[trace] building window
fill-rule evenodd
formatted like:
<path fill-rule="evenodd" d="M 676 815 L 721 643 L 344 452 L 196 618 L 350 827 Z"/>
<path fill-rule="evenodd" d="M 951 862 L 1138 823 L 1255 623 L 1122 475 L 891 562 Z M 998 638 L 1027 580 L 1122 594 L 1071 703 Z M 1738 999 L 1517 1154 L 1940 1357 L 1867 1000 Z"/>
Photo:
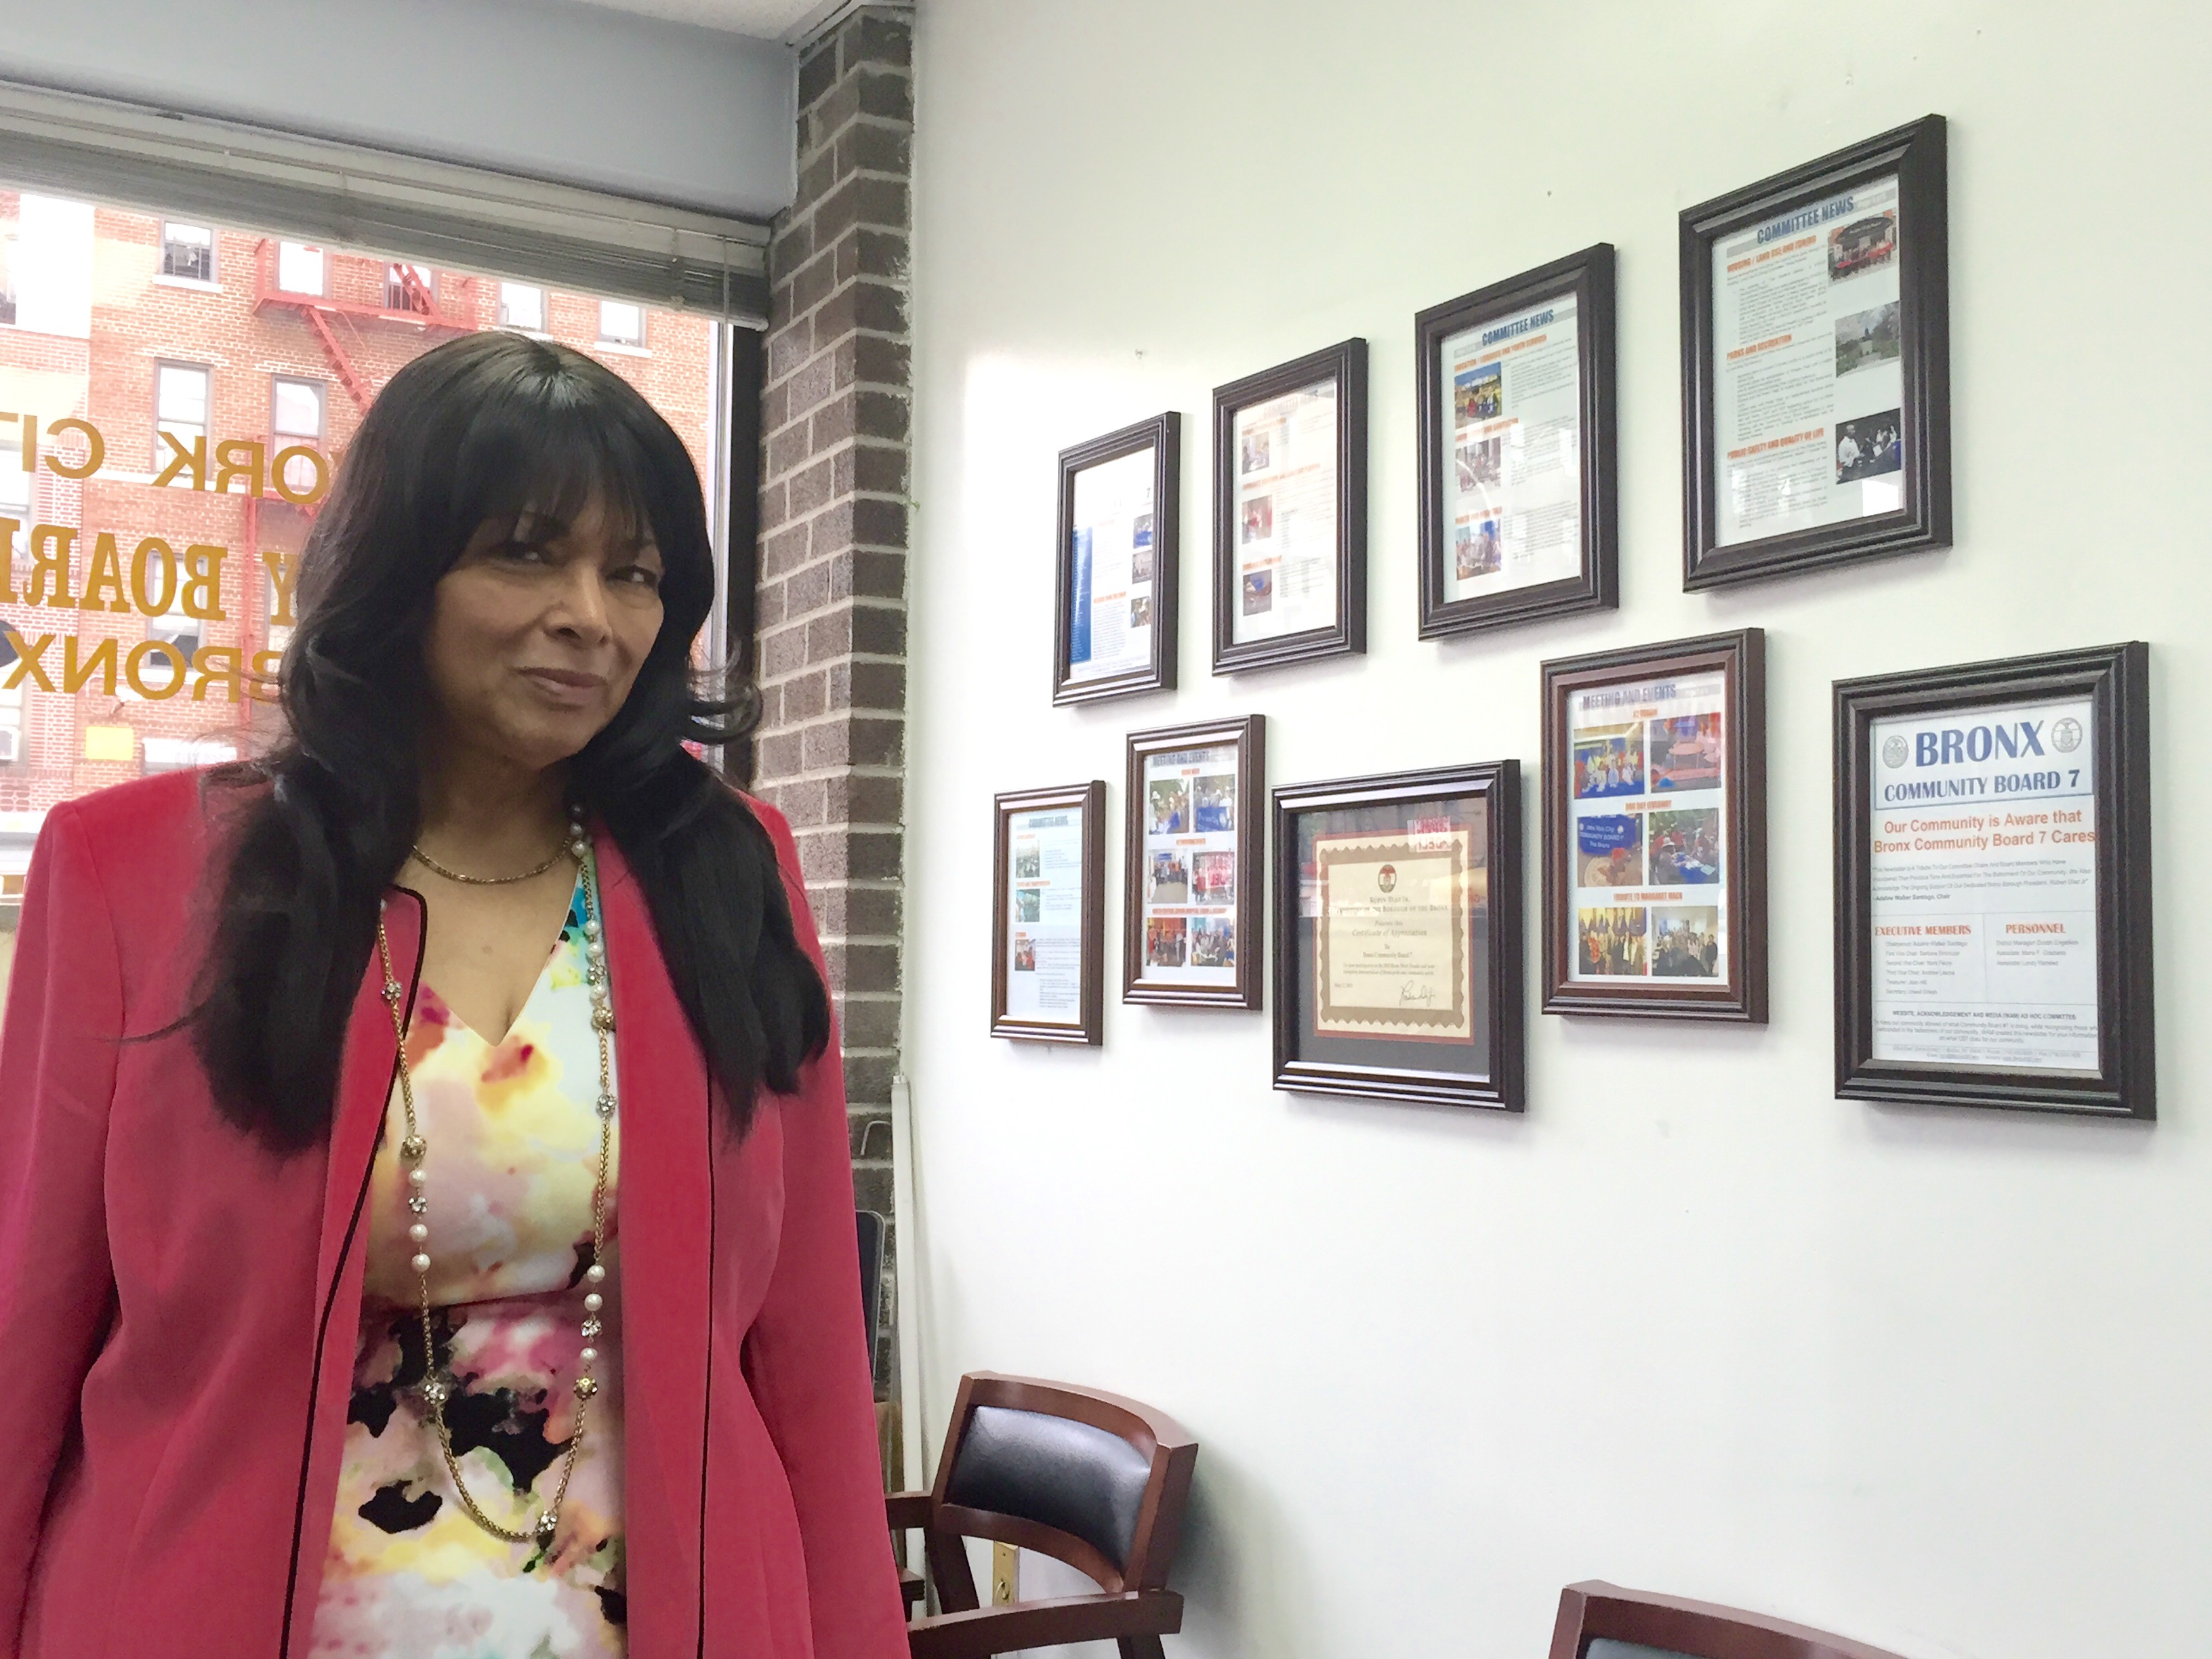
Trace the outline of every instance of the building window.
<path fill-rule="evenodd" d="M 262 613 L 266 635 L 264 648 L 280 653 L 288 648 L 295 624 L 278 622 L 279 597 L 274 572 L 264 562 L 262 571 Z"/>
<path fill-rule="evenodd" d="M 24 759 L 22 719 L 24 694 L 21 685 L 11 690 L 0 685 L 0 763 L 15 763 Z"/>
<path fill-rule="evenodd" d="M 204 622 L 186 613 L 183 602 L 191 572 L 181 554 L 176 556 L 176 584 L 168 606 L 163 612 L 147 617 L 146 639 L 164 641 L 176 647 L 188 666 L 203 643 Z M 149 657 L 141 676 L 158 693 L 174 678 L 174 665 L 164 657 Z"/>
<path fill-rule="evenodd" d="M 0 238 L 0 324 L 13 326 L 18 322 L 17 277 L 20 252 L 20 234 L 11 226 Z"/>
<path fill-rule="evenodd" d="M 0 515 L 21 518 L 27 514 L 31 509 L 33 475 L 23 467 L 22 432 L 19 419 L 0 421 Z"/>
<path fill-rule="evenodd" d="M 161 362 L 157 367 L 156 430 L 154 441 L 155 471 L 157 475 L 173 459 L 173 451 L 162 440 L 162 433 L 173 435 L 178 445 L 188 453 L 207 438 L 210 389 L 210 371 L 204 367 Z M 171 481 L 172 484 L 190 488 L 193 481 L 191 469 L 184 468 Z"/>
<path fill-rule="evenodd" d="M 385 307 L 387 310 L 416 312 L 427 314 L 435 312 L 435 288 L 434 271 L 419 265 L 396 262 L 387 265 Z"/>
<path fill-rule="evenodd" d="M 234 745 L 216 741 L 147 737 L 143 741 L 143 771 L 148 775 L 231 762 L 238 759 L 238 750 Z"/>
<path fill-rule="evenodd" d="M 325 290 L 325 262 L 324 252 L 319 247 L 290 241 L 279 241 L 277 262 L 277 286 L 282 292 L 321 295 Z"/>
<path fill-rule="evenodd" d="M 643 308 L 636 304 L 603 300 L 599 306 L 599 343 L 642 349 L 645 343 L 645 322 Z"/>
<path fill-rule="evenodd" d="M 161 231 L 161 274 L 166 277 L 211 284 L 215 282 L 215 249 L 213 232 L 210 228 L 165 221 Z"/>
<path fill-rule="evenodd" d="M 271 429 L 278 449 L 298 444 L 320 448 L 325 434 L 326 388 L 322 381 L 305 378 L 277 376 L 272 378 Z M 311 476 L 297 487 L 304 490 L 313 483 Z"/>
<path fill-rule="evenodd" d="M 500 325 L 503 327 L 535 332 L 543 331 L 544 325 L 544 289 L 537 286 L 503 282 L 500 285 Z"/>

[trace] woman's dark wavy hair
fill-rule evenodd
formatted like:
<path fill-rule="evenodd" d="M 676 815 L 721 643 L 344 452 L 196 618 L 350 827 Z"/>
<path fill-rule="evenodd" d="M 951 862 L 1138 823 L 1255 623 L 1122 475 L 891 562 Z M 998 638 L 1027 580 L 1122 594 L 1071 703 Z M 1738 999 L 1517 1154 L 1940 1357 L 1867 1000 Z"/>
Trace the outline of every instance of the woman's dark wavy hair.
<path fill-rule="evenodd" d="M 367 412 L 298 566 L 299 620 L 277 675 L 287 735 L 268 753 L 211 774 L 210 794 L 224 794 L 228 857 L 217 862 L 211 938 L 186 1025 L 224 1115 L 275 1150 L 295 1152 L 328 1138 L 345 1029 L 377 932 L 378 905 L 419 832 L 418 738 L 430 695 L 422 648 L 437 585 L 479 526 L 526 513 L 567 522 L 597 499 L 617 524 L 648 527 L 663 561 L 663 625 L 616 719 L 570 762 L 573 790 L 605 823 L 641 886 L 676 993 L 741 1134 L 750 1122 L 758 1090 L 792 1091 L 801 1064 L 823 1049 L 830 1026 L 825 988 L 798 942 L 769 834 L 728 786 L 682 744 L 739 740 L 758 722 L 759 696 L 750 683 L 702 693 L 689 651 L 714 602 L 715 584 L 706 513 L 694 463 L 669 424 L 622 377 L 573 349 L 509 334 L 486 331 L 441 345 L 400 369 Z"/>

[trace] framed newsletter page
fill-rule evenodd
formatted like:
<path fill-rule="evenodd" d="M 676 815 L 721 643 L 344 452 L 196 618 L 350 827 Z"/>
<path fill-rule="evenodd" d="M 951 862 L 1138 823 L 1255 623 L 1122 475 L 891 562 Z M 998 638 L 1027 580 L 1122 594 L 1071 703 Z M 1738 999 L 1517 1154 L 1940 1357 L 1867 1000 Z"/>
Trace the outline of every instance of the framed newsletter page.
<path fill-rule="evenodd" d="M 1061 453 L 1059 462 L 1054 702 L 1068 705 L 1175 688 L 1181 417 L 1170 411 Z"/>
<path fill-rule="evenodd" d="M 1103 859 L 1105 784 L 1097 782 L 1000 794 L 994 798 L 992 1036 L 1097 1046 L 1103 1036 Z"/>
<path fill-rule="evenodd" d="M 1837 1085 L 1839 1097 L 1899 1103 L 2001 1107 L 2149 1118 L 2155 1116 L 2148 646 L 2137 643 L 1842 682 L 1835 685 Z"/>
<path fill-rule="evenodd" d="M 1749 630 L 1548 662 L 1542 666 L 1546 1012 L 1765 1022 L 1766 1015 L 1764 634 Z"/>
<path fill-rule="evenodd" d="M 1255 1009 L 1260 1006 L 1265 717 L 1255 716 L 1132 733 L 1127 741 L 1123 999 L 1125 1002 Z"/>
<path fill-rule="evenodd" d="M 1420 499 L 1420 636 L 1437 637 L 1617 605 L 1617 507 L 1614 373 L 1614 249 L 1605 244 L 1423 312 L 1415 318 Z"/>
<path fill-rule="evenodd" d="M 1224 675 L 1366 649 L 1366 342 L 1353 339 L 1217 389 L 1214 395 L 1213 673 Z"/>
<path fill-rule="evenodd" d="M 1942 117 L 1934 116 L 1694 208 L 1680 216 L 1686 480 L 1685 587 L 1723 586 L 1877 556 L 1948 546 L 1951 538 L 1946 130 Z"/>

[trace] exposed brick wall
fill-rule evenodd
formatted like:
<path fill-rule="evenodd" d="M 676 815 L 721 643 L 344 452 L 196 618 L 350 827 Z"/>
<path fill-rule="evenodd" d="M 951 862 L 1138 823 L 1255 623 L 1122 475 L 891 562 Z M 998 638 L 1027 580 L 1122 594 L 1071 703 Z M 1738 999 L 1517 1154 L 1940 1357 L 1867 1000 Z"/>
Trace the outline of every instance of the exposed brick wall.
<path fill-rule="evenodd" d="M 906 286 L 912 108 L 910 15 L 901 8 L 866 7 L 804 51 L 799 65 L 797 200 L 775 225 L 769 258 L 772 289 L 763 409 L 757 665 L 766 704 L 757 749 L 756 788 L 791 818 L 820 927 L 842 1026 L 856 1183 L 860 1206 L 890 1215 L 890 1085 L 898 1068 L 909 354 Z M 890 1387 L 888 1353 L 877 1372 Z"/>

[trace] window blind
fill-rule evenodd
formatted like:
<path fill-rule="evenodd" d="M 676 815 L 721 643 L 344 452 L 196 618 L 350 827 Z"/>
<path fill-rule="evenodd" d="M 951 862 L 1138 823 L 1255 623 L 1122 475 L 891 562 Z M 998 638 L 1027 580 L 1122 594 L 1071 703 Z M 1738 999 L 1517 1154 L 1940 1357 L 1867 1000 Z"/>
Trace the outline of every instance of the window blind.
<path fill-rule="evenodd" d="M 0 81 L 0 183 L 116 203 L 340 248 L 694 312 L 757 328 L 767 319 L 766 225 L 447 162 L 311 139 Z"/>

